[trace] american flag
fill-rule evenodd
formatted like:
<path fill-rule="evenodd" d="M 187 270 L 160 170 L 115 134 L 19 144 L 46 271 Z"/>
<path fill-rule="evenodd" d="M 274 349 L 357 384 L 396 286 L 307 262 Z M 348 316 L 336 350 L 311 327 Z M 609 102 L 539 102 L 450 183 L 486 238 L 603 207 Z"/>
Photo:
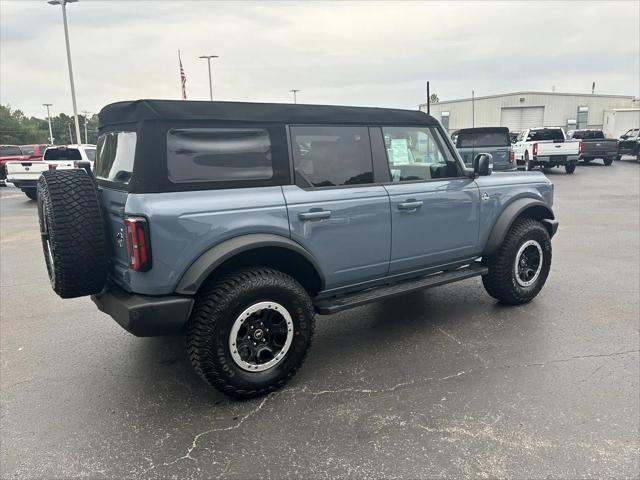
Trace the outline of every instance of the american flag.
<path fill-rule="evenodd" d="M 187 100 L 186 89 L 186 77 L 181 60 L 180 53 L 180 51 L 178 51 L 179 61 L 180 76 L 181 86 L 182 98 L 183 100 Z"/>

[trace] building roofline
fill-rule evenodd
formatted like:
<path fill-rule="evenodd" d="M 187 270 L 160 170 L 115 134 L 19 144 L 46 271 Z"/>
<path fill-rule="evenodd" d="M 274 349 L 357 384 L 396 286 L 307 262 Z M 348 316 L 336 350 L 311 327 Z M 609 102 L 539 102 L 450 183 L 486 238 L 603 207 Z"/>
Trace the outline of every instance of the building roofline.
<path fill-rule="evenodd" d="M 632 99 L 637 98 L 633 95 L 615 95 L 601 94 L 579 93 L 546 92 L 536 91 L 520 91 L 516 92 L 476 97 L 472 99 L 471 97 L 461 99 L 445 100 L 430 104 L 435 105 L 469 101 L 511 96 L 527 94 L 544 95 L 571 96 L 598 97 L 621 98 Z M 421 103 L 419 106 L 420 108 L 427 105 L 427 103 Z"/>

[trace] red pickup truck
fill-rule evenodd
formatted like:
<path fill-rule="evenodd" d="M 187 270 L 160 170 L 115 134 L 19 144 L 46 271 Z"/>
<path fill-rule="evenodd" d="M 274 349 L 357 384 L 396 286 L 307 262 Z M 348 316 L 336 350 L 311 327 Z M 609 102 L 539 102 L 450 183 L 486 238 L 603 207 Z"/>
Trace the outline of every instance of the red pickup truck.
<path fill-rule="evenodd" d="M 6 177 L 6 162 L 11 161 L 23 161 L 28 159 L 30 155 L 25 155 L 22 151 L 19 146 L 13 145 L 0 145 L 0 186 L 4 186 Z"/>
<path fill-rule="evenodd" d="M 20 145 L 19 147 L 24 155 L 28 156 L 28 160 L 37 161 L 43 160 L 42 159 L 45 149 L 51 145 L 37 144 L 33 144 L 31 145 Z"/>

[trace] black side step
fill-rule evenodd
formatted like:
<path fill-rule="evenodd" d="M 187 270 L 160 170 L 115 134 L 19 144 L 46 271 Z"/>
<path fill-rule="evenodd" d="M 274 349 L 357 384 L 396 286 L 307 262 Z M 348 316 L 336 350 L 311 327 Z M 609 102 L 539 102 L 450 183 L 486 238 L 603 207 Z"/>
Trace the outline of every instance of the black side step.
<path fill-rule="evenodd" d="M 314 301 L 314 307 L 317 313 L 328 315 L 376 301 L 385 299 L 401 295 L 423 289 L 435 287 L 469 278 L 486 274 L 488 270 L 487 268 L 474 262 L 474 264 L 453 270 L 437 273 L 411 280 L 400 282 L 390 285 L 389 284 L 354 293 L 336 297 L 327 298 Z"/>

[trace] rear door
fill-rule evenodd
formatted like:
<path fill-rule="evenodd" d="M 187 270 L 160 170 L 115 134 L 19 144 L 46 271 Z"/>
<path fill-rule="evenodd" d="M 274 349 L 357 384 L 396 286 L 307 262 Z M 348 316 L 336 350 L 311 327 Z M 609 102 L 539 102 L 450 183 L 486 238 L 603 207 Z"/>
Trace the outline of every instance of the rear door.
<path fill-rule="evenodd" d="M 295 184 L 284 186 L 283 191 L 287 205 L 292 239 L 305 247 L 316 258 L 324 273 L 327 290 L 383 277 L 387 274 L 391 244 L 389 197 L 384 187 L 374 184 L 374 172 L 368 127 L 355 126 L 301 125 L 289 127 L 291 151 L 293 160 Z"/>
<path fill-rule="evenodd" d="M 136 141 L 136 132 L 111 132 L 101 135 L 98 141 L 94 174 L 98 180 L 101 200 L 106 226 L 107 243 L 110 256 L 111 272 L 115 280 L 123 286 L 127 286 L 128 257 L 124 243 L 124 218 L 125 206 L 128 195 L 128 184 L 133 170 Z"/>
<path fill-rule="evenodd" d="M 392 243 L 389 273 L 391 275 L 446 265 L 478 254 L 479 206 L 479 190 L 474 180 L 464 175 L 462 167 L 451 152 L 438 129 L 425 127 L 382 127 L 392 182 L 384 187 L 389 192 L 391 207 Z"/>

